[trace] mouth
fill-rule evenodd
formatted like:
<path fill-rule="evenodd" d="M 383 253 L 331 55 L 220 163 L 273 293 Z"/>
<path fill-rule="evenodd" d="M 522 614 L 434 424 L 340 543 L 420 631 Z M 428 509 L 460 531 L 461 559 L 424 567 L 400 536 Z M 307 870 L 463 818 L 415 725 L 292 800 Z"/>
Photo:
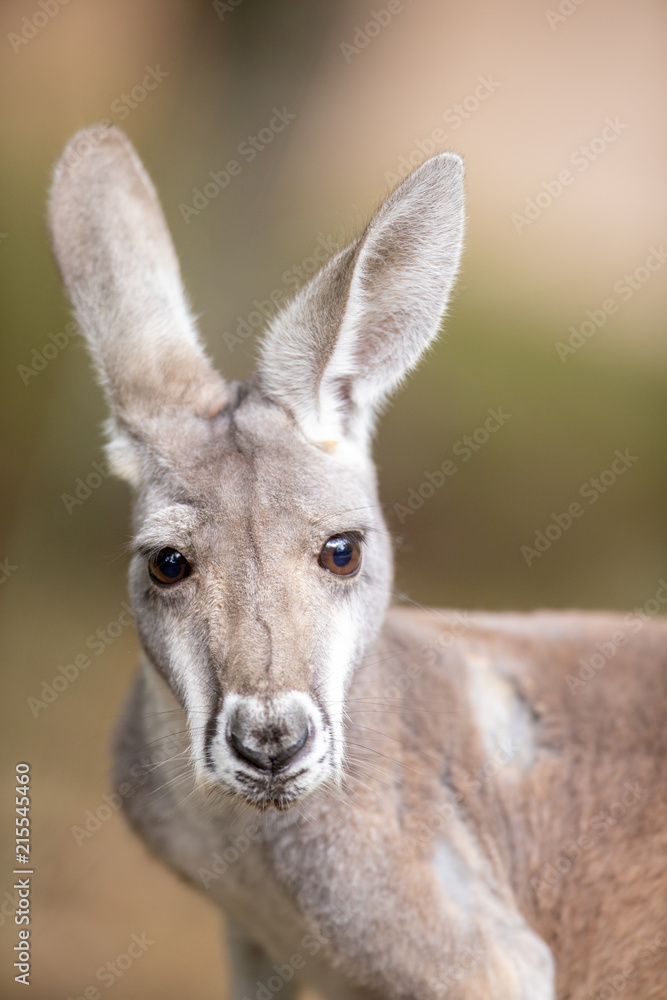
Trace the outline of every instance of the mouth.
<path fill-rule="evenodd" d="M 246 803 L 264 812 L 273 808 L 279 811 L 286 811 L 313 791 L 321 784 L 324 777 L 313 780 L 314 776 L 304 782 L 302 779 L 309 773 L 310 768 L 305 768 L 287 776 L 277 774 L 270 777 L 254 776 L 238 770 L 234 775 L 235 785 L 232 793 L 244 799 Z"/>

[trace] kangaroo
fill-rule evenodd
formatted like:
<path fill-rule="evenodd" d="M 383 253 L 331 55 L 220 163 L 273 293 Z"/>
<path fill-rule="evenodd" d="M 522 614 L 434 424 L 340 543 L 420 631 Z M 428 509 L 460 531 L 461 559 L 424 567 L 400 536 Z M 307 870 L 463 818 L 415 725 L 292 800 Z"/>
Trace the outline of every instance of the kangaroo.
<path fill-rule="evenodd" d="M 233 1000 L 295 997 L 305 984 L 329 1000 L 606 1000 L 667 996 L 667 625 L 653 615 L 564 612 L 493 614 L 392 606 L 392 547 L 379 500 L 370 443 L 377 413 L 437 335 L 460 263 L 464 226 L 463 164 L 452 152 L 430 157 L 389 195 L 362 234 L 327 263 L 266 329 L 256 376 L 242 384 L 226 383 L 206 359 L 186 299 L 174 248 L 154 188 L 128 139 L 115 128 L 98 127 L 76 135 L 56 168 L 50 199 L 50 224 L 55 256 L 110 405 L 107 448 L 112 467 L 135 490 L 134 533 L 128 584 L 143 654 L 115 743 L 115 783 L 130 823 L 151 851 L 223 909 L 231 943 Z"/>

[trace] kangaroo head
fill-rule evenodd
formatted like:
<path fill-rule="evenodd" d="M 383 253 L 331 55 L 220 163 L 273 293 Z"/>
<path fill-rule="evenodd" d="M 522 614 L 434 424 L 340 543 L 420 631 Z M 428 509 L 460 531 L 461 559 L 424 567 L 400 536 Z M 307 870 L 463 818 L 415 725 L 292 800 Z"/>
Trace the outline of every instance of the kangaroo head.
<path fill-rule="evenodd" d="M 129 583 L 140 639 L 150 663 L 165 679 L 187 714 L 197 777 L 261 807 L 285 807 L 340 773 L 345 754 L 343 724 L 346 690 L 356 665 L 380 630 L 392 588 L 392 547 L 378 501 L 370 444 L 374 416 L 437 333 L 458 268 L 463 234 L 462 162 L 453 154 L 439 154 L 423 164 L 388 197 L 363 234 L 327 264 L 267 329 L 257 375 L 244 384 L 224 383 L 203 353 L 187 305 L 176 256 L 155 191 L 127 138 L 114 128 L 77 136 L 56 167 L 50 203 L 50 223 L 56 256 L 78 320 L 92 352 L 111 409 L 108 451 L 115 470 L 135 487 L 134 540 Z"/>

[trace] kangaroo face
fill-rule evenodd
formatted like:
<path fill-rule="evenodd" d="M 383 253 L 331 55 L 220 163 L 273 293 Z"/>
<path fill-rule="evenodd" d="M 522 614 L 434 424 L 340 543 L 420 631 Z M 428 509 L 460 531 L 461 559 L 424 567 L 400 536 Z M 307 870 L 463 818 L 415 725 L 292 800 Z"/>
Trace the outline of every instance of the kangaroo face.
<path fill-rule="evenodd" d="M 390 546 L 378 505 L 370 442 L 375 414 L 436 335 L 459 266 L 463 229 L 462 162 L 453 154 L 441 154 L 424 163 L 388 197 L 363 234 L 329 262 L 272 322 L 264 337 L 257 378 L 244 386 L 227 385 L 204 356 L 183 290 L 177 257 L 153 186 L 126 137 L 113 128 L 92 130 L 74 139 L 57 166 L 51 193 L 50 224 L 56 256 L 79 322 L 88 341 L 110 404 L 108 453 L 114 469 L 136 488 L 136 537 L 129 581 L 140 637 L 151 664 L 164 676 L 187 712 L 195 765 L 200 777 L 261 807 L 285 807 L 342 770 L 344 696 L 351 673 L 378 633 L 388 600 L 392 576 Z"/>
<path fill-rule="evenodd" d="M 352 669 L 379 631 L 389 597 L 392 574 L 391 548 L 377 500 L 373 466 L 354 450 L 332 442 L 322 446 L 306 440 L 297 423 L 281 406 L 263 397 L 258 389 L 230 387 L 232 399 L 210 423 L 206 441 L 192 458 L 150 484 L 139 507 L 151 512 L 140 518 L 131 570 L 131 590 L 141 642 L 188 713 L 196 765 L 200 777 L 261 806 L 285 807 L 340 771 L 343 755 L 342 722 L 346 688 Z"/>

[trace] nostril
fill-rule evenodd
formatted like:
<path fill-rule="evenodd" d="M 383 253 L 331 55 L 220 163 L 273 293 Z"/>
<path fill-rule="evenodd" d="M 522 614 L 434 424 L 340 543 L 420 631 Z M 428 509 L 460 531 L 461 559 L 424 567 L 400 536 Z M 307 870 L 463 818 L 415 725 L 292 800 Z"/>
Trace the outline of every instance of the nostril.
<path fill-rule="evenodd" d="M 268 771 L 272 771 L 272 763 L 269 755 L 248 747 L 231 731 L 229 737 L 229 741 L 237 756 L 262 770 Z"/>
<path fill-rule="evenodd" d="M 306 745 L 309 735 L 309 730 L 306 726 L 298 739 L 286 748 L 279 749 L 272 747 L 269 752 L 263 752 L 255 748 L 248 747 L 231 728 L 229 734 L 229 742 L 237 756 L 261 770 L 274 773 L 284 770 Z"/>
<path fill-rule="evenodd" d="M 272 758 L 273 771 L 281 771 L 294 759 L 303 748 L 308 740 L 309 732 L 308 728 L 306 727 L 297 741 L 290 746 L 275 754 Z"/>

